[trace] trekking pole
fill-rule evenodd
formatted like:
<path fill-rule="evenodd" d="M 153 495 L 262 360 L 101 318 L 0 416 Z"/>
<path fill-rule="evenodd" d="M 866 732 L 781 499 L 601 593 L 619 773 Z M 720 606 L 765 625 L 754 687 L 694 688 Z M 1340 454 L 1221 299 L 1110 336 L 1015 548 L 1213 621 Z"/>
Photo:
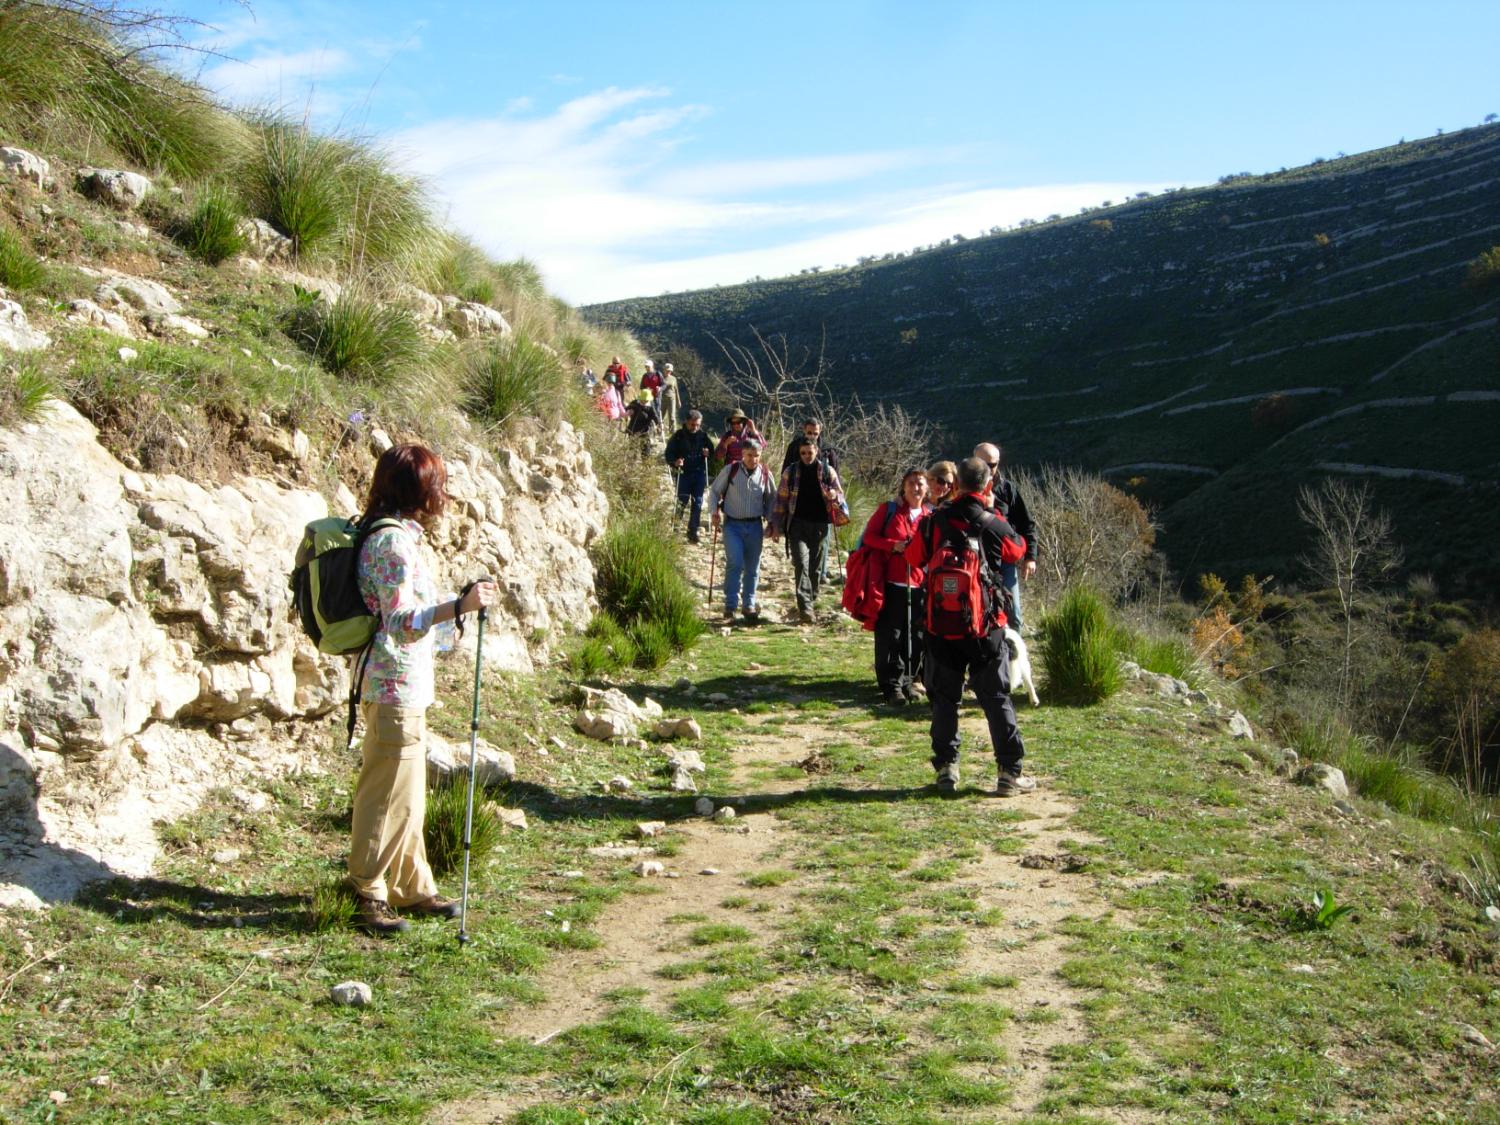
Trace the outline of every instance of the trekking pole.
<path fill-rule="evenodd" d="M 712 602 L 714 589 L 714 578 L 716 559 L 716 548 L 719 528 L 717 522 L 711 521 L 712 534 L 711 532 L 710 572 L 706 595 L 706 601 Z"/>
<path fill-rule="evenodd" d="M 671 470 L 671 476 L 673 487 L 672 493 L 674 506 L 674 513 L 673 528 L 674 532 L 680 527 L 682 515 L 685 505 L 681 497 L 680 488 L 681 470 L 672 465 Z"/>
<path fill-rule="evenodd" d="M 906 662 L 905 673 L 910 678 L 913 674 L 912 651 L 912 592 L 911 583 L 912 571 L 909 561 L 906 565 Z M 910 695 L 910 686 L 908 685 L 908 695 Z"/>
<path fill-rule="evenodd" d="M 463 839 L 463 871 L 459 929 L 457 939 L 461 949 L 469 942 L 466 926 L 472 835 L 472 819 L 476 772 L 477 746 L 484 629 L 487 616 L 486 608 L 481 606 L 478 612 L 478 621 L 476 645 L 476 661 L 471 719 L 470 753 L 468 769 L 467 792 Z"/>

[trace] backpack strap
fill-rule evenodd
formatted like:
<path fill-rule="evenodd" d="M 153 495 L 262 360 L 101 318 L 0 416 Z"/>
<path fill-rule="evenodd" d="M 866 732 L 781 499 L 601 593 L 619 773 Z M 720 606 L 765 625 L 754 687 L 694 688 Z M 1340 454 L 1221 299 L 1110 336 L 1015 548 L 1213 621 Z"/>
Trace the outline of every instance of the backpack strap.
<path fill-rule="evenodd" d="M 379 630 L 378 625 L 375 633 L 355 657 L 355 673 L 351 678 L 351 689 L 348 701 L 348 714 L 346 726 L 348 746 L 353 745 L 359 699 L 375 637 Z M 358 529 L 354 546 L 355 556 L 355 573 L 357 582 L 359 556 L 362 551 L 365 542 L 374 532 L 387 527 L 404 528 L 402 521 L 392 517 L 379 517 L 372 520 L 366 515 L 362 515 L 357 525 Z"/>

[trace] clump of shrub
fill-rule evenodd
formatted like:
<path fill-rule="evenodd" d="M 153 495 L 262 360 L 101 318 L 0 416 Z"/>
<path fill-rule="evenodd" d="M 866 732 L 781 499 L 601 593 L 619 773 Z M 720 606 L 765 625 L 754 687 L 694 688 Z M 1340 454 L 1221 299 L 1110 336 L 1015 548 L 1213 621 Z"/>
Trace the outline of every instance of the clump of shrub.
<path fill-rule="evenodd" d="M 319 300 L 316 294 L 298 290 L 298 303 L 288 317 L 288 335 L 315 358 L 332 374 L 385 383 L 417 366 L 426 356 L 429 350 L 415 317 L 406 309 L 353 287 L 349 287 L 331 304 Z"/>
<path fill-rule="evenodd" d="M 46 267 L 13 231 L 0 227 L 0 285 L 15 292 L 25 292 L 39 288 L 46 279 Z"/>
<path fill-rule="evenodd" d="M 242 214 L 236 201 L 229 193 L 220 189 L 210 189 L 202 195 L 192 213 L 178 224 L 173 231 L 174 239 L 193 256 L 210 265 L 216 265 L 245 250 L 246 240 L 238 227 Z"/>
<path fill-rule="evenodd" d="M 1466 275 L 1466 284 L 1473 289 L 1485 289 L 1500 282 L 1500 244 L 1482 253 L 1469 264 Z"/>
<path fill-rule="evenodd" d="M 501 427 L 520 417 L 555 417 L 562 408 L 567 388 L 563 370 L 556 356 L 525 334 L 517 332 L 505 340 L 471 349 L 466 353 L 464 374 L 469 410 Z"/>
<path fill-rule="evenodd" d="M 352 928 L 355 920 L 356 906 L 353 892 L 344 878 L 340 876 L 329 878 L 314 888 L 307 912 L 306 921 L 308 929 L 320 933 L 339 931 Z"/>
<path fill-rule="evenodd" d="M 1123 632 L 1121 636 L 1123 652 L 1144 670 L 1162 675 L 1168 675 L 1195 685 L 1199 678 L 1201 667 L 1190 645 L 1181 638 L 1156 636 L 1138 632 Z"/>
<path fill-rule="evenodd" d="M 424 834 L 428 860 L 435 874 L 447 874 L 462 865 L 464 829 L 467 805 L 467 775 L 463 774 L 433 787 L 427 794 Z M 481 866 L 495 850 L 503 833 L 503 828 L 493 806 L 485 799 L 482 790 L 476 790 L 473 808 L 470 842 L 471 866 Z"/>
<path fill-rule="evenodd" d="M 1088 587 L 1075 586 L 1067 589 L 1053 608 L 1043 615 L 1040 626 L 1042 661 L 1049 696 L 1064 702 L 1086 704 L 1099 702 L 1115 694 L 1124 683 L 1117 653 L 1123 639 L 1102 599 Z"/>
<path fill-rule="evenodd" d="M 293 252 L 299 258 L 329 247 L 339 238 L 345 218 L 345 189 L 341 148 L 332 139 L 314 134 L 306 126 L 272 119 L 260 127 L 260 147 L 247 166 L 245 184 L 252 209 L 291 239 Z"/>
<path fill-rule="evenodd" d="M 0 385 L 0 423 L 31 422 L 38 419 L 45 403 L 58 395 L 58 388 L 44 371 L 32 364 L 25 363 L 0 377 L 3 381 Z"/>

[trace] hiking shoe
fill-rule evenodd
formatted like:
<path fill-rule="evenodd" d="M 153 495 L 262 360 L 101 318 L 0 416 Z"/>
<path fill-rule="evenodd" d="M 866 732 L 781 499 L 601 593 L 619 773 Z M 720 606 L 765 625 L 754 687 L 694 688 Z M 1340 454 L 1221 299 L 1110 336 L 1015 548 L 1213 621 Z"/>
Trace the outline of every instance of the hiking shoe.
<path fill-rule="evenodd" d="M 754 607 L 747 607 L 743 613 L 745 621 L 752 623 L 758 623 L 760 620 L 760 612 L 758 608 Z"/>
<path fill-rule="evenodd" d="M 732 623 L 735 619 L 738 612 L 736 607 L 725 606 L 724 611 L 724 618 L 727 623 Z"/>
<path fill-rule="evenodd" d="M 690 544 L 697 545 L 700 541 L 699 535 L 695 533 L 687 535 L 687 542 Z"/>
<path fill-rule="evenodd" d="M 449 919 L 459 918 L 461 911 L 460 903 L 456 900 L 447 898 L 434 894 L 418 902 L 403 908 L 409 912 L 434 917 Z"/>
<path fill-rule="evenodd" d="M 959 769 L 957 763 L 953 762 L 938 768 L 936 772 L 936 786 L 940 793 L 951 794 L 956 792 L 960 779 Z"/>
<path fill-rule="evenodd" d="M 409 923 L 397 915 L 387 901 L 356 895 L 356 916 L 359 925 L 369 933 L 378 936 L 388 936 L 392 934 L 406 932 L 409 928 Z"/>
<path fill-rule="evenodd" d="M 1020 793 L 1028 793 L 1034 791 L 1037 787 L 1037 782 L 1029 776 L 1024 775 L 1018 770 L 1013 771 L 1002 769 L 999 773 L 995 792 L 997 796 L 1010 796 Z"/>
<path fill-rule="evenodd" d="M 797 620 L 799 624 L 811 625 L 816 623 L 816 619 L 810 611 L 799 609 Z"/>

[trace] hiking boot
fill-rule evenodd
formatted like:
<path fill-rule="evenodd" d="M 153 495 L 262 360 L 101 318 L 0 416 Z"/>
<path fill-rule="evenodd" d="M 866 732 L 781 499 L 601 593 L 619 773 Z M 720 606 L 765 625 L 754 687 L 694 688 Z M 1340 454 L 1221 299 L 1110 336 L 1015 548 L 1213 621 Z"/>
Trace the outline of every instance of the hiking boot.
<path fill-rule="evenodd" d="M 909 700 L 899 687 L 883 689 L 882 696 L 884 703 L 889 706 L 901 708 L 908 705 Z"/>
<path fill-rule="evenodd" d="M 436 894 L 404 908 L 407 912 L 433 917 L 438 917 L 448 919 L 455 919 L 459 917 L 461 912 L 461 905 L 457 900 L 446 898 Z"/>
<path fill-rule="evenodd" d="M 936 786 L 940 793 L 951 794 L 956 792 L 960 779 L 959 769 L 957 763 L 953 762 L 938 768 L 936 772 Z"/>
<path fill-rule="evenodd" d="M 699 535 L 696 533 L 690 533 L 687 537 L 687 542 L 690 544 L 697 545 L 700 541 Z"/>
<path fill-rule="evenodd" d="M 1034 791 L 1037 787 L 1037 782 L 1029 776 L 1023 775 L 1019 769 L 1015 770 L 1000 769 L 995 792 L 997 796 L 1010 796 L 1021 793 L 1028 793 Z"/>
<path fill-rule="evenodd" d="M 810 611 L 803 609 L 799 609 L 797 618 L 798 624 L 810 625 L 816 623 L 816 619 Z"/>
<path fill-rule="evenodd" d="M 758 608 L 754 607 L 746 607 L 743 614 L 744 618 L 747 623 L 759 623 L 760 619 L 760 612 Z"/>
<path fill-rule="evenodd" d="M 372 935 L 383 936 L 406 932 L 409 928 L 409 923 L 397 915 L 387 901 L 356 895 L 356 917 L 360 926 Z"/>

